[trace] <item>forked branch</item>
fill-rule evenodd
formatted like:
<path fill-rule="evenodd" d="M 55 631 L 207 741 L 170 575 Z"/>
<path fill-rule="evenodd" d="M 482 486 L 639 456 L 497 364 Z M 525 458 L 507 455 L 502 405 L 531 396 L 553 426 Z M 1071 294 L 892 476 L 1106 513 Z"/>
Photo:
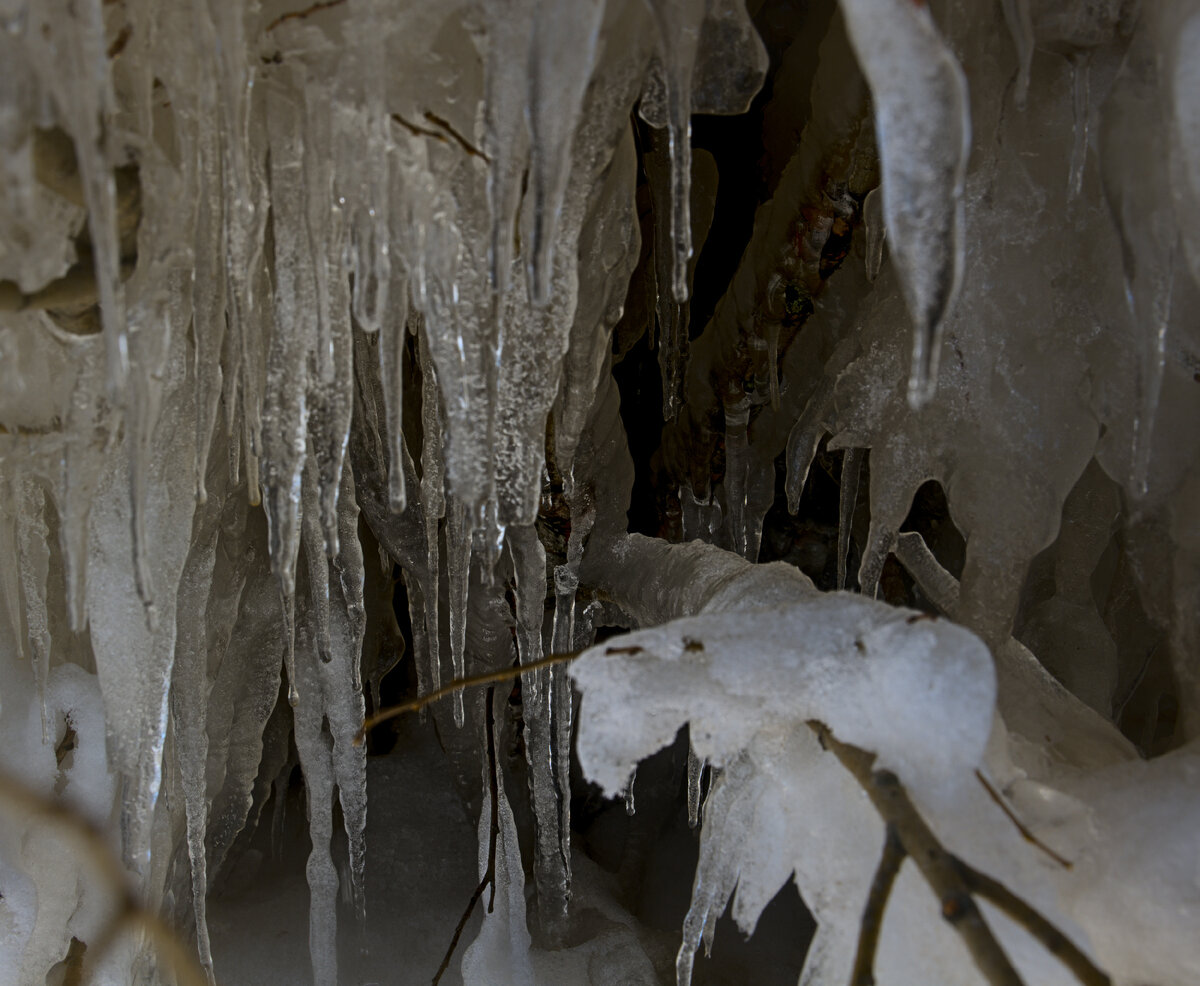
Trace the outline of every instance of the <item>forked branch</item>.
<path fill-rule="evenodd" d="M 875 754 L 838 740 L 827 726 L 817 721 L 808 722 L 826 750 L 831 751 L 858 782 L 888 826 L 889 838 L 864 913 L 859 949 L 851 985 L 860 986 L 874 982 L 871 966 L 883 911 L 899 862 L 890 843 L 893 832 L 901 853 L 911 856 L 940 902 L 942 914 L 963 939 L 977 967 L 991 986 L 1023 986 L 1023 981 L 994 936 L 975 902 L 976 895 L 990 901 L 1027 929 L 1086 986 L 1110 986 L 1110 979 L 1038 911 L 997 881 L 977 871 L 947 851 L 921 817 L 895 773 L 874 769 Z"/>

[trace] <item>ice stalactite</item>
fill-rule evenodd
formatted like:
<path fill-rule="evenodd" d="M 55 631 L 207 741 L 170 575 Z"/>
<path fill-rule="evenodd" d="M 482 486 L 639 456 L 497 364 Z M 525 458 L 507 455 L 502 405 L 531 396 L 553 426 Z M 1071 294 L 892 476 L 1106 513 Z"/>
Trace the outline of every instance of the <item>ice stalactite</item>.
<path fill-rule="evenodd" d="M 530 958 L 531 937 L 527 926 L 523 866 L 515 821 L 505 787 L 504 775 L 497 757 L 490 756 L 483 759 L 483 799 L 478 826 L 478 870 L 481 880 L 491 872 L 491 885 L 488 889 L 488 903 L 479 935 L 466 951 L 462 960 L 463 981 L 471 986 L 500 981 L 518 986 L 532 986 L 536 982 Z M 494 714 L 489 709 L 487 751 L 495 751 Z"/>
<path fill-rule="evenodd" d="M 386 317 L 378 330 L 378 344 L 383 396 L 386 410 L 386 427 L 389 470 L 388 476 L 389 506 L 393 513 L 402 513 L 406 507 L 407 493 L 403 464 L 406 451 L 404 440 L 402 415 L 403 409 L 404 355 L 408 333 L 408 280 L 403 273 L 397 272 L 393 276 L 388 295 L 391 300 Z M 436 388 L 433 392 L 436 401 Z"/>
<path fill-rule="evenodd" d="M 837 552 L 837 589 L 841 590 L 847 588 L 847 565 L 853 522 L 857 501 L 861 471 L 866 455 L 866 450 L 847 447 L 843 456 L 839 495 L 839 518 Z"/>
<path fill-rule="evenodd" d="M 453 679 L 462 679 L 465 675 L 465 656 L 468 612 L 467 608 L 472 558 L 472 533 L 467 507 L 453 495 L 447 498 L 445 531 L 447 580 L 449 589 L 448 604 L 450 654 Z M 465 722 L 462 691 L 457 691 L 452 699 L 454 722 L 460 729 Z M 436 628 L 426 628 L 431 636 Z"/>
<path fill-rule="evenodd" d="M 560 786 L 565 767 L 559 762 L 570 755 L 569 732 L 564 747 L 562 733 L 554 727 L 562 712 L 562 689 L 566 687 L 566 702 L 570 702 L 570 687 L 561 676 L 553 677 L 551 668 L 541 668 L 522 675 L 522 692 L 531 796 L 535 818 L 536 844 L 533 870 L 538 894 L 538 911 L 543 930 L 552 936 L 562 933 L 570 890 L 569 793 Z M 534 528 L 512 528 L 505 539 L 512 557 L 516 581 L 517 641 L 520 664 L 527 665 L 537 661 L 544 655 L 543 626 L 547 588 L 546 553 Z"/>
<path fill-rule="evenodd" d="M 420 329 L 418 334 L 422 383 L 422 443 L 421 462 L 422 472 L 420 490 L 424 521 L 426 571 L 428 580 L 428 590 L 419 590 L 424 603 L 423 619 L 430 688 L 435 690 L 441 687 L 439 592 L 440 555 L 439 528 L 441 518 L 447 514 L 447 503 L 444 491 L 444 461 L 442 449 L 442 431 L 437 374 L 429 350 L 424 329 Z"/>
<path fill-rule="evenodd" d="M 192 901 L 199 958 L 211 985 L 215 981 L 206 911 L 208 880 L 206 838 L 209 803 L 206 776 L 209 747 L 206 731 L 209 693 L 207 650 L 209 628 L 207 616 L 220 535 L 221 505 L 215 498 L 204 503 L 194 519 L 191 548 L 181 576 L 178 603 L 175 658 L 171 686 L 171 712 L 175 735 L 175 750 L 184 802 L 187 852 L 190 865 Z M 230 618 L 237 610 L 229 608 Z"/>
<path fill-rule="evenodd" d="M 269 526 L 272 566 L 280 583 L 289 637 L 294 638 L 295 567 L 299 550 L 302 473 L 305 465 L 308 409 L 307 392 L 307 356 L 315 344 L 317 297 L 312 275 L 314 265 L 304 220 L 302 110 L 295 96 L 276 83 L 267 86 L 267 111 L 270 140 L 271 205 L 276 275 L 274 332 L 267 357 L 263 413 L 262 483 Z M 295 680 L 293 647 L 289 645 L 289 698 L 295 703 L 299 695 Z"/>
<path fill-rule="evenodd" d="M 744 395 L 738 401 L 725 404 L 725 435 L 726 465 L 724 483 L 724 495 L 733 550 L 744 557 L 749 557 L 748 552 L 746 523 L 747 491 L 749 480 L 749 442 L 747 433 L 751 400 Z"/>
<path fill-rule="evenodd" d="M 929 401 L 936 385 L 944 321 L 954 306 L 961 281 L 964 251 L 962 201 L 971 130 L 966 78 L 957 60 L 938 32 L 928 8 L 900 0 L 846 0 L 841 5 L 856 52 L 874 95 L 877 140 L 883 177 L 883 208 L 893 260 L 902 272 L 902 285 L 914 326 L 908 401 L 915 408 Z"/>
<path fill-rule="evenodd" d="M 43 740 L 48 737 L 49 728 L 46 705 L 46 692 L 50 663 L 51 640 L 47 602 L 49 567 L 49 531 L 45 519 L 46 501 L 43 488 L 34 478 L 26 476 L 15 480 L 16 550 L 9 556 L 11 568 L 19 574 L 21 607 L 17 612 L 23 612 L 25 631 L 42 720 Z M 20 627 L 22 622 L 14 621 L 14 626 Z"/>
<path fill-rule="evenodd" d="M 332 857 L 334 774 L 332 760 L 332 739 L 326 726 L 324 710 L 319 700 L 320 686 L 317 656 L 308 621 L 303 618 L 298 622 L 295 648 L 297 672 L 305 699 L 295 709 L 295 739 L 307 790 L 308 829 L 312 847 L 305 867 L 310 894 L 309 919 L 309 946 L 315 986 L 337 986 L 336 906 L 338 889 L 338 876 Z"/>

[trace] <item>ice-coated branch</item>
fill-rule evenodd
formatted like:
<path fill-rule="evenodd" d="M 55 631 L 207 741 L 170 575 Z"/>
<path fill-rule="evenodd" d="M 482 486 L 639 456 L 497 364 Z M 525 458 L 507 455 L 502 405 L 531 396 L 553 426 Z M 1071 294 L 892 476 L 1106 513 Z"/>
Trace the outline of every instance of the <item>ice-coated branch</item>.
<path fill-rule="evenodd" d="M 961 936 L 979 970 L 992 986 L 1019 986 L 1023 982 L 981 914 L 974 897 L 987 899 L 1028 930 L 1049 952 L 1059 958 L 1085 986 L 1108 986 L 1110 978 L 1039 912 L 997 880 L 979 872 L 946 850 L 916 809 L 899 779 L 892 771 L 874 769 L 875 754 L 838 740 L 826 725 L 811 719 L 807 725 L 816 733 L 823 747 L 834 754 L 860 785 L 887 825 L 887 842 L 864 912 L 861 936 L 851 986 L 873 983 L 871 965 L 887 896 L 904 855 L 911 856 L 940 903 L 942 915 Z"/>
<path fill-rule="evenodd" d="M 901 866 L 907 854 L 894 826 L 889 824 L 886 829 L 885 841 L 879 864 L 874 877 L 863 913 L 859 941 L 849 986 L 875 986 L 874 964 L 885 908 Z"/>
<path fill-rule="evenodd" d="M 904 851 L 911 856 L 939 901 L 943 916 L 961 936 L 979 970 L 992 986 L 1021 986 L 1022 980 L 999 944 L 976 904 L 956 858 L 946 850 L 921 817 L 894 772 L 874 769 L 875 755 L 863 749 L 840 742 L 824 724 L 811 720 L 809 724 L 823 744 L 856 779 L 876 809 L 895 833 Z"/>
<path fill-rule="evenodd" d="M 0 808 L 13 813 L 25 812 L 36 816 L 62 833 L 90 865 L 116 899 L 116 908 L 91 948 L 87 959 L 92 965 L 129 925 L 144 929 L 160 954 L 176 975 L 180 986 L 212 986 L 192 955 L 162 917 L 142 903 L 120 861 L 110 848 L 105 833 L 92 822 L 65 803 L 50 800 L 7 773 L 0 771 Z"/>

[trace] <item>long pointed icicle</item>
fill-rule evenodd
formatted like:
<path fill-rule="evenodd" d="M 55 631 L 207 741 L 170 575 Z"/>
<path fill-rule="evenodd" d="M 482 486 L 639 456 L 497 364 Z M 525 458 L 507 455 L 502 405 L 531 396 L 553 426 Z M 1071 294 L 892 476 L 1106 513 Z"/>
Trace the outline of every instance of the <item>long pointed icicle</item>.
<path fill-rule="evenodd" d="M 434 691 L 441 687 L 441 669 L 439 591 L 440 576 L 439 521 L 446 513 L 444 466 L 438 380 L 424 331 L 418 335 L 422 380 L 422 416 L 423 434 L 421 460 L 422 472 L 420 490 L 425 526 L 426 556 L 428 591 L 420 589 L 424 602 L 424 619 L 431 687 Z"/>
<path fill-rule="evenodd" d="M 17 559 L 24 603 L 24 618 L 42 718 L 43 740 L 48 736 L 48 728 L 45 693 L 49 670 L 51 639 L 46 600 L 49 565 L 49 533 L 45 518 L 45 500 L 43 488 L 32 478 L 17 479 Z"/>
<path fill-rule="evenodd" d="M 207 851 L 205 845 L 208 807 L 206 773 L 209 744 L 206 729 L 208 703 L 206 610 L 212 581 L 219 532 L 219 511 L 211 505 L 201 511 L 194 522 L 192 547 L 181 576 L 176 614 L 176 646 L 171 695 L 171 709 L 176 738 L 174 746 L 182 786 L 186 821 L 186 838 L 191 869 L 192 897 L 199 959 L 211 986 L 214 982 L 213 965 L 206 915 L 207 885 Z"/>
<path fill-rule="evenodd" d="M 935 390 L 943 326 L 954 305 L 962 276 L 964 244 L 963 191 L 971 134 L 966 78 L 959 63 L 940 35 L 926 6 L 906 0 L 842 0 L 841 7 L 860 63 L 872 90 L 883 183 L 884 213 L 892 257 L 899 270 L 907 306 L 913 321 L 913 344 L 908 396 L 914 410 L 931 399 Z"/>

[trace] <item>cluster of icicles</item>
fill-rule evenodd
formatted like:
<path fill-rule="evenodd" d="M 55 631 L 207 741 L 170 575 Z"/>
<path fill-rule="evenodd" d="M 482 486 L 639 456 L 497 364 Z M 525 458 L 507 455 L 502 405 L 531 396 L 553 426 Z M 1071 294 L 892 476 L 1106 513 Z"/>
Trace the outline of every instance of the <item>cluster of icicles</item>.
<path fill-rule="evenodd" d="M 1200 135 L 1195 124 L 1197 5 L 1005 0 L 1011 38 L 948 4 L 943 31 L 925 5 L 907 0 L 842 0 L 851 48 L 871 89 L 815 142 L 843 142 L 877 164 L 873 195 L 852 177 L 821 192 L 845 220 L 864 221 L 867 261 L 827 288 L 809 336 L 837 342 L 825 359 L 798 345 L 784 351 L 773 301 L 779 280 L 801 281 L 817 234 L 792 221 L 813 183 L 813 162 L 801 158 L 757 219 L 754 241 L 685 374 L 682 360 L 692 252 L 690 115 L 744 112 L 766 73 L 766 56 L 742 0 L 33 0 L 0 10 L 0 550 L 17 561 L 0 575 L 15 653 L 3 655 L 5 762 L 45 790 L 67 726 L 96 744 L 101 720 L 117 785 L 123 860 L 154 908 L 191 901 L 202 964 L 212 971 L 205 923 L 206 872 L 220 867 L 283 771 L 290 725 L 310 795 L 311 952 L 318 986 L 337 981 L 331 844 L 335 788 L 349 839 L 350 879 L 361 909 L 367 813 L 364 751 L 352 742 L 363 716 L 361 658 L 371 580 L 359 541 L 360 509 L 390 560 L 401 564 L 414 623 L 420 690 L 507 660 L 508 632 L 483 614 L 514 582 L 516 641 L 521 664 L 591 643 L 588 613 L 576 613 L 575 595 L 588 534 L 622 534 L 630 476 L 594 465 L 614 433 L 611 336 L 639 255 L 637 157 L 631 112 L 665 135 L 664 168 L 648 167 L 656 209 L 655 268 L 665 397 L 682 448 L 703 447 L 714 406 L 723 417 L 726 472 L 722 488 L 708 489 L 709 460 L 701 454 L 677 465 L 686 534 L 714 539 L 753 560 L 785 444 L 796 502 L 818 442 L 832 431 L 849 467 L 871 448 L 871 527 L 859 583 L 872 593 L 915 491 L 927 478 L 946 485 L 956 522 L 969 539 L 957 618 L 992 642 L 1007 639 L 1029 561 L 1054 539 L 1064 501 L 1093 457 L 1136 496 L 1167 541 L 1198 551 L 1194 519 L 1181 506 L 1195 488 L 1194 454 L 1162 447 L 1164 422 L 1186 421 L 1195 401 L 1170 376 L 1197 356 L 1178 333 L 1200 281 Z M 569 902 L 570 685 L 544 669 L 524 686 L 539 912 L 551 928 Z M 102 920 L 95 901 L 72 907 L 65 927 L 39 917 L 17 952 L 22 982 L 37 980 Z M 1155 584 L 1192 712 L 1193 554 Z M 548 577 L 535 525 L 550 461 L 571 519 L 565 561 Z M 768 386 L 723 380 L 718 394 L 712 370 L 731 345 L 761 353 Z M 107 819 L 115 791 L 70 767 L 76 800 Z M 1069 260 L 1089 241 L 1094 273 L 1071 272 Z M 1061 215 L 1064 232 L 1043 238 L 1037 224 Z M 546 595 L 556 599 L 550 634 L 542 634 Z M 453 700 L 458 725 L 481 713 Z M 1096 76 L 1107 94 L 1099 137 Z"/>

